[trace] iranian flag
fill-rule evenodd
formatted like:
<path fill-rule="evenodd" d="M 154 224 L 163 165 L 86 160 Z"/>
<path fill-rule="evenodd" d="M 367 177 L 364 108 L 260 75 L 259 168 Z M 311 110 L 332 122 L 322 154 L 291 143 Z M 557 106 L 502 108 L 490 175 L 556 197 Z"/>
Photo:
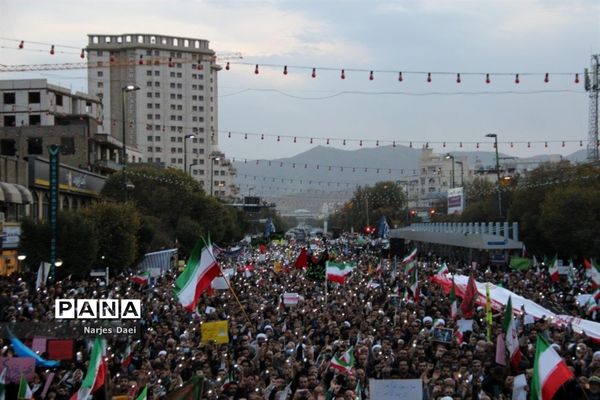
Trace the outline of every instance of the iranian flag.
<path fill-rule="evenodd" d="M 535 358 L 534 365 L 534 370 L 531 387 L 531 400 L 551 400 L 561 386 L 574 376 L 572 372 L 563 360 L 550 345 L 542 335 L 538 334 L 537 339 Z"/>
<path fill-rule="evenodd" d="M 409 254 L 404 257 L 402 261 L 402 265 L 404 265 L 412 261 L 416 260 L 417 252 L 417 248 L 414 248 Z"/>
<path fill-rule="evenodd" d="M 77 392 L 73 394 L 70 400 L 87 400 L 90 396 L 93 393 L 103 386 L 106 375 L 106 365 L 104 361 L 105 349 L 105 342 L 98 337 L 95 339 L 91 354 L 88 369 L 80 388 Z"/>
<path fill-rule="evenodd" d="M 351 374 L 355 359 L 354 356 L 354 350 L 353 345 L 345 352 L 339 357 L 337 355 L 332 358 L 330 366 L 340 372 L 345 373 Z"/>
<path fill-rule="evenodd" d="M 147 385 L 142 391 L 138 397 L 137 396 L 136 400 L 147 400 Z"/>
<path fill-rule="evenodd" d="M 452 285 L 449 297 L 450 303 L 450 313 L 451 319 L 457 319 L 458 317 L 458 304 L 456 296 L 455 286 L 454 279 L 452 281 Z"/>
<path fill-rule="evenodd" d="M 410 274 L 415 270 L 416 265 L 416 261 L 412 260 L 414 261 L 409 261 L 405 266 L 405 274 L 409 275 Z"/>
<path fill-rule="evenodd" d="M 347 275 L 350 274 L 355 267 L 355 264 L 349 263 L 339 263 L 327 261 L 326 264 L 326 270 L 327 280 L 343 284 Z"/>
<path fill-rule="evenodd" d="M 150 277 L 150 273 L 147 271 L 139 274 L 135 275 L 131 278 L 131 281 L 137 284 L 144 285 L 148 283 Z"/>
<path fill-rule="evenodd" d="M 17 399 L 20 400 L 28 400 L 33 398 L 33 394 L 25 378 L 21 375 L 18 392 Z"/>
<path fill-rule="evenodd" d="M 127 368 L 130 364 L 132 360 L 133 349 L 133 345 L 130 343 L 128 343 L 126 348 L 123 354 L 123 357 L 121 363 L 122 367 Z"/>
<path fill-rule="evenodd" d="M 548 271 L 551 279 L 554 283 L 558 282 L 559 278 L 560 278 L 559 273 L 557 256 L 556 255 L 550 263 Z"/>
<path fill-rule="evenodd" d="M 586 311 L 586 315 L 588 315 L 592 314 L 598 310 L 597 300 L 596 298 L 596 294 L 595 294 L 591 296 L 590 297 L 585 305 Z"/>
<path fill-rule="evenodd" d="M 584 266 L 586 270 L 586 276 L 590 277 L 592 280 L 592 285 L 594 289 L 600 287 L 600 266 L 593 260 L 584 259 Z"/>
<path fill-rule="evenodd" d="M 420 291 L 418 277 L 418 271 L 415 267 L 412 272 L 411 274 L 410 283 L 410 289 L 412 292 L 415 303 L 419 303 Z"/>
<path fill-rule="evenodd" d="M 177 278 L 174 291 L 181 305 L 190 312 L 194 312 L 198 301 L 203 292 L 210 288 L 212 280 L 220 274 L 220 268 L 214 256 L 210 242 L 206 243 L 204 240 L 200 239 L 196 244 L 193 250 L 182 274 Z"/>
<path fill-rule="evenodd" d="M 447 267 L 446 263 L 443 263 L 438 270 L 437 269 L 436 275 L 441 276 L 448 274 L 449 272 L 448 265 Z"/>
<path fill-rule="evenodd" d="M 512 302 L 511 297 L 509 297 L 503 321 L 503 330 L 505 333 L 505 345 L 509 353 L 510 361 L 514 371 L 518 372 L 521 358 L 521 352 L 519 346 L 519 342 L 518 335 L 513 315 Z"/>

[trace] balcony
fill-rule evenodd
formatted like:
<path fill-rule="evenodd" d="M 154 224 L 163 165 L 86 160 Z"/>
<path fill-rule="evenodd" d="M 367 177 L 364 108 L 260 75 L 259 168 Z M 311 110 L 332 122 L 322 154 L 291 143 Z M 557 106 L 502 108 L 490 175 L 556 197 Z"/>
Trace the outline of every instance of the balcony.
<path fill-rule="evenodd" d="M 97 168 L 102 170 L 107 171 L 115 172 L 121 170 L 123 166 L 119 163 L 115 161 L 111 160 L 99 159 L 101 160 L 95 160 L 94 165 Z"/>

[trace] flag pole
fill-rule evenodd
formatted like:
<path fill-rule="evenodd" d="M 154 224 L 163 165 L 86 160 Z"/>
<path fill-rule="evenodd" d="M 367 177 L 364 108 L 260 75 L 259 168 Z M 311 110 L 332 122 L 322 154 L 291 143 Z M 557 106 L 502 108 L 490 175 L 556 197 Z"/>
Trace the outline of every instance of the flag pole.
<path fill-rule="evenodd" d="M 234 297 L 244 316 L 247 321 L 251 326 L 253 324 L 244 309 L 237 295 L 233 289 L 230 283 L 228 278 L 224 275 L 223 271 L 220 265 L 217 261 L 212 251 L 212 246 L 210 251 L 209 252 L 213 260 L 217 265 L 219 269 L 219 271 L 221 275 L 224 279 L 227 284 L 230 291 Z"/>

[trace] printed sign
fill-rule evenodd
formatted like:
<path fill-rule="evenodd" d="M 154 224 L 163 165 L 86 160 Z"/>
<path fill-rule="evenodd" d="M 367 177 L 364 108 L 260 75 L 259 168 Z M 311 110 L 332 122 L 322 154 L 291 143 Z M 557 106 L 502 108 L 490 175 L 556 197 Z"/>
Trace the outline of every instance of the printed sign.
<path fill-rule="evenodd" d="M 208 322 L 201 324 L 201 337 L 202 343 L 207 343 L 212 340 L 217 344 L 226 344 L 229 342 L 228 329 L 228 323 L 227 319 L 222 321 Z"/>
<path fill-rule="evenodd" d="M 422 383 L 421 379 L 397 379 L 383 380 L 369 379 L 369 386 L 370 398 L 380 400 L 396 400 L 400 398 L 407 400 L 423 400 L 423 394 Z"/>
<path fill-rule="evenodd" d="M 7 369 L 6 377 L 6 381 L 12 383 L 19 383 L 21 375 L 25 377 L 29 382 L 33 381 L 35 372 L 35 359 L 31 357 L 14 357 L 12 358 L 0 357 L 0 375 L 4 369 Z"/>
<path fill-rule="evenodd" d="M 447 210 L 448 215 L 455 214 L 461 214 L 463 211 L 464 202 L 463 191 L 463 187 L 448 189 L 447 198 L 447 206 L 448 212 Z"/>
<path fill-rule="evenodd" d="M 298 293 L 287 293 L 287 292 L 283 294 L 283 301 L 284 305 L 297 305 L 300 299 L 300 297 Z"/>

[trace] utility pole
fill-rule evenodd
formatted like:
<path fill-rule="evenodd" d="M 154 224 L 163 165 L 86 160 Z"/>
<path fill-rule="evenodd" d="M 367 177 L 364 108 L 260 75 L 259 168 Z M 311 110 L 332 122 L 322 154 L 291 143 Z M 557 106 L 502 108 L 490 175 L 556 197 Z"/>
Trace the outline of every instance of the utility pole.
<path fill-rule="evenodd" d="M 502 218 L 501 194 L 500 177 L 499 155 L 498 144 L 498 138 L 497 134 L 491 133 L 486 135 L 486 137 L 494 138 L 494 142 L 496 159 L 496 163 L 497 185 L 497 193 L 498 213 L 498 217 L 500 221 Z"/>
<path fill-rule="evenodd" d="M 588 135 L 587 158 L 588 161 L 599 161 L 599 151 L 598 147 L 599 141 L 599 131 L 598 108 L 600 71 L 600 54 L 596 54 L 591 56 L 591 68 L 589 72 L 586 68 L 584 79 L 585 77 L 585 90 L 589 92 L 589 128 Z"/>

